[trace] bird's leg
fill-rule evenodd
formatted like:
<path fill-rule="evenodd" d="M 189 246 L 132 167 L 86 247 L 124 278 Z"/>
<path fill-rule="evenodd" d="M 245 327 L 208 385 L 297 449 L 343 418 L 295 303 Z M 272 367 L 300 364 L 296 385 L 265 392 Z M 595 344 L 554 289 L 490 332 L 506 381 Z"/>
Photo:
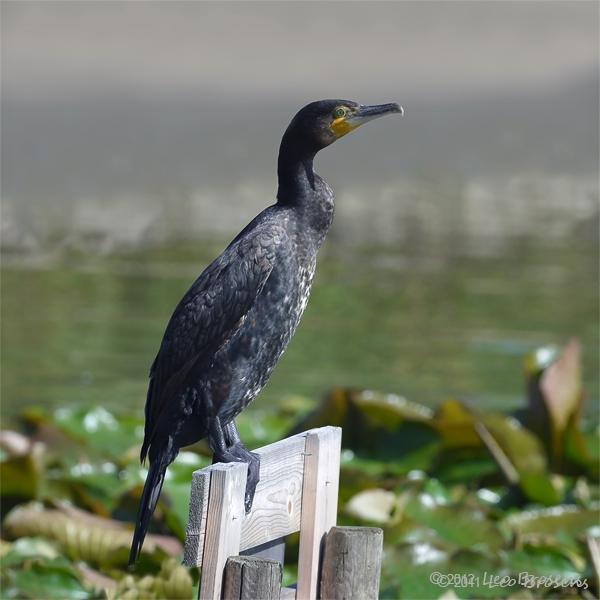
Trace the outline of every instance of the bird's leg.
<path fill-rule="evenodd" d="M 260 459 L 258 455 L 249 451 L 242 442 L 234 422 L 232 421 L 224 426 L 222 424 L 219 417 L 214 417 L 211 421 L 209 429 L 209 443 L 213 452 L 213 463 L 220 462 L 243 462 L 248 464 L 248 471 L 244 502 L 246 515 L 250 512 L 256 488 L 259 478 Z"/>
<path fill-rule="evenodd" d="M 224 431 L 228 446 L 230 452 L 248 464 L 248 472 L 245 496 L 245 505 L 246 513 L 250 512 L 257 484 L 259 480 L 260 462 L 260 456 L 248 450 L 241 440 L 234 420 L 232 420 L 224 426 Z"/>

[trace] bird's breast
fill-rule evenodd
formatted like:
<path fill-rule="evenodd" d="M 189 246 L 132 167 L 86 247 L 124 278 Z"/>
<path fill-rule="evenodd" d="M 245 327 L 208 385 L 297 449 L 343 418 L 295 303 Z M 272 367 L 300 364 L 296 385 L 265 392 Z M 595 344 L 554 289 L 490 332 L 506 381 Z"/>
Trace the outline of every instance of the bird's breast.
<path fill-rule="evenodd" d="M 265 285 L 239 331 L 226 349 L 231 376 L 232 392 L 223 408 L 229 417 L 249 403 L 263 387 L 294 334 L 307 305 L 315 271 L 316 257 L 306 257 L 298 261 L 298 256 L 291 254 L 278 261 Z M 233 402 L 236 397 L 241 400 Z"/>

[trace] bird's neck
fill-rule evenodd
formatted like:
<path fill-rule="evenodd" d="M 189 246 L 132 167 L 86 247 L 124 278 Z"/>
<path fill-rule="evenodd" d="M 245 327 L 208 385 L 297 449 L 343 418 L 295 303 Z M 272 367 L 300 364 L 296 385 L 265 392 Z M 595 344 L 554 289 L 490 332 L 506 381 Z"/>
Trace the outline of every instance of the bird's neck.
<path fill-rule="evenodd" d="M 285 135 L 280 148 L 278 163 L 278 186 L 277 199 L 279 204 L 292 205 L 301 205 L 308 201 L 314 192 L 315 188 L 315 174 L 313 168 L 313 163 L 316 152 L 305 148 L 295 143 Z"/>

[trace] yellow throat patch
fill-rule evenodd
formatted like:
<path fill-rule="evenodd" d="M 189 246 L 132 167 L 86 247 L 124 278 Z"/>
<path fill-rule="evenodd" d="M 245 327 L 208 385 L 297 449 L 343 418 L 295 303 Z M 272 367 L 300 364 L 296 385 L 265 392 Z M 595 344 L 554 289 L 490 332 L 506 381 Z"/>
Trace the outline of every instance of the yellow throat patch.
<path fill-rule="evenodd" d="M 349 133 L 358 127 L 358 124 L 351 124 L 347 121 L 346 117 L 341 117 L 334 120 L 331 124 L 330 128 L 338 138 L 343 136 Z"/>

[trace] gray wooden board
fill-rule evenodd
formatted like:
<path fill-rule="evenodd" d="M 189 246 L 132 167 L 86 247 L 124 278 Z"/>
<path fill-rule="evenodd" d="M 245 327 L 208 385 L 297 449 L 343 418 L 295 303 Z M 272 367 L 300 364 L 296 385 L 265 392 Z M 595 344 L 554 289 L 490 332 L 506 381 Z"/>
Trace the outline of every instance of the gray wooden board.
<path fill-rule="evenodd" d="M 324 427 L 295 435 L 254 451 L 261 456 L 260 477 L 250 515 L 242 516 L 240 550 L 246 550 L 285 536 L 300 530 L 305 460 L 305 447 L 308 434 L 327 435 L 330 430 L 340 431 L 338 427 Z M 184 560 L 185 566 L 202 566 L 203 559 L 211 472 L 218 466 L 212 465 L 194 473 L 190 501 L 190 513 L 186 534 Z"/>

